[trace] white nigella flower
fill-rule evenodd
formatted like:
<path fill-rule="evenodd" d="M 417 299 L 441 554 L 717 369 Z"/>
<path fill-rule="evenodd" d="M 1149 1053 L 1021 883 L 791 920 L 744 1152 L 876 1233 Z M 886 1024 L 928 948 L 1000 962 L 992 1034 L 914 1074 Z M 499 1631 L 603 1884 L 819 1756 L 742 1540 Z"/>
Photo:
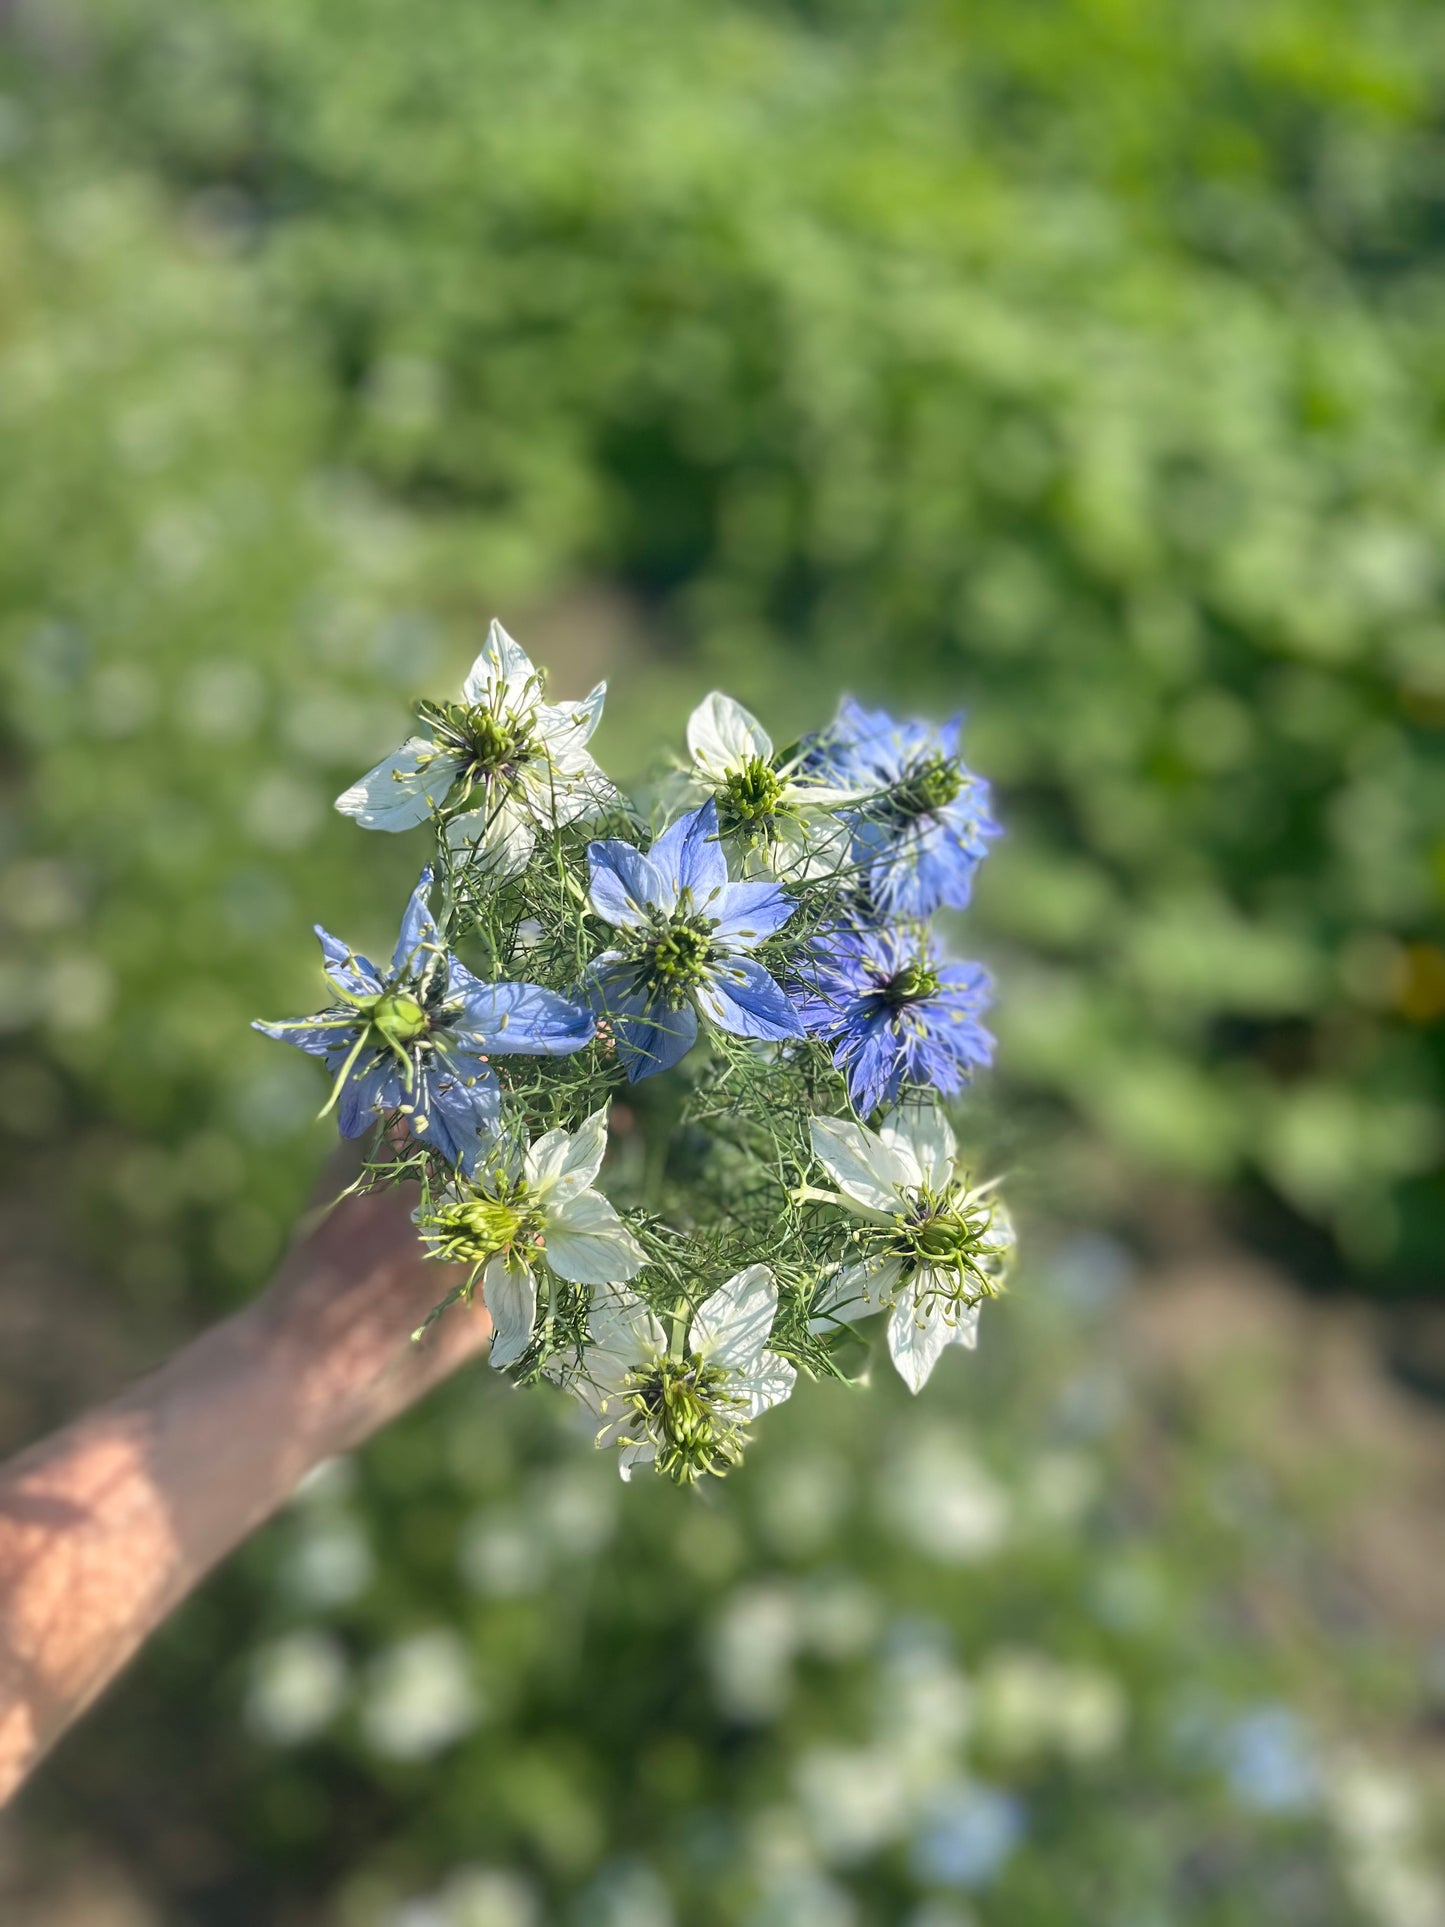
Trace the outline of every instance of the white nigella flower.
<path fill-rule="evenodd" d="M 537 1313 L 537 1265 L 543 1262 L 561 1279 L 591 1286 L 633 1278 L 646 1262 L 644 1252 L 609 1200 L 593 1187 L 606 1150 L 608 1113 L 604 1106 L 574 1133 L 551 1129 L 523 1150 L 498 1148 L 489 1162 L 480 1159 L 470 1179 L 459 1175 L 441 1198 L 415 1215 L 430 1257 L 469 1264 L 482 1279 L 484 1300 L 492 1321 L 491 1365 L 500 1369 L 517 1361 L 530 1341 Z"/>
<path fill-rule="evenodd" d="M 600 682 L 583 702 L 544 703 L 543 677 L 520 647 L 494 619 L 485 643 L 467 676 L 458 702 L 420 705 L 420 717 L 428 733 L 415 735 L 336 799 L 336 808 L 368 828 L 397 832 L 412 828 L 438 812 L 446 814 L 448 840 L 456 849 L 471 852 L 498 882 L 524 870 L 535 846 L 538 827 L 570 824 L 601 808 L 616 794 L 585 747 L 601 717 L 607 685 Z"/>
<path fill-rule="evenodd" d="M 973 1187 L 958 1163 L 955 1139 L 945 1117 L 935 1104 L 922 1104 L 896 1110 L 876 1133 L 843 1118 L 813 1119 L 810 1128 L 814 1152 L 840 1189 L 835 1193 L 805 1187 L 796 1195 L 839 1204 L 867 1222 L 858 1235 L 867 1255 L 837 1272 L 815 1308 L 820 1322 L 829 1325 L 882 1308 L 891 1308 L 888 1333 L 892 1361 L 912 1390 L 920 1390 L 947 1344 L 976 1347 L 980 1304 L 998 1290 L 1016 1242 L 1008 1214 L 990 1186 Z"/>
<path fill-rule="evenodd" d="M 839 869 L 849 855 L 851 833 L 836 813 L 862 794 L 813 774 L 800 778 L 802 752 L 776 755 L 770 736 L 747 710 L 727 695 L 714 691 L 692 712 L 686 733 L 693 766 L 683 779 L 682 791 L 693 805 L 711 795 L 716 801 L 721 833 L 741 844 L 745 874 L 765 873 L 796 881 L 825 876 Z"/>
<path fill-rule="evenodd" d="M 778 1306 L 778 1287 L 769 1268 L 759 1263 L 727 1279 L 688 1319 L 685 1310 L 674 1315 L 671 1344 L 662 1323 L 633 1292 L 614 1284 L 595 1292 L 589 1318 L 589 1342 L 581 1365 L 564 1373 L 564 1382 L 601 1421 L 597 1446 L 620 1446 L 620 1475 L 627 1480 L 637 1465 L 655 1461 L 658 1471 L 686 1484 L 708 1474 L 722 1476 L 741 1460 L 748 1421 L 790 1396 L 797 1377 L 793 1366 L 767 1349 Z"/>

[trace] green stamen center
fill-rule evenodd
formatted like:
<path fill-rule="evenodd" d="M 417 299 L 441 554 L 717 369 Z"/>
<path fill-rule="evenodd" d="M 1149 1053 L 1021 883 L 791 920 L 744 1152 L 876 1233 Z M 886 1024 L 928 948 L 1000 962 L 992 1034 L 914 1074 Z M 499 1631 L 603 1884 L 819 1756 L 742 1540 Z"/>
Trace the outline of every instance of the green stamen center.
<path fill-rule="evenodd" d="M 777 814 L 782 795 L 782 785 L 769 764 L 760 757 L 754 756 L 740 768 L 728 771 L 725 781 L 725 794 L 719 799 L 722 814 L 729 827 L 753 826 Z"/>
<path fill-rule="evenodd" d="M 705 980 L 713 952 L 711 935 L 716 923 L 704 918 L 682 918 L 642 934 L 636 953 L 647 983 L 674 1009 L 687 1001 L 692 991 Z"/>
<path fill-rule="evenodd" d="M 944 807 L 958 797 L 963 785 L 962 772 L 956 763 L 938 753 L 916 765 L 894 789 L 891 798 L 894 805 L 902 814 L 910 818 L 927 814 Z"/>
<path fill-rule="evenodd" d="M 422 704 L 421 719 L 431 726 L 437 740 L 448 752 L 462 755 L 467 760 L 463 775 L 474 781 L 509 773 L 530 757 L 533 747 L 532 729 L 527 718 L 499 714 L 488 706 L 454 703 L 442 705 Z"/>
<path fill-rule="evenodd" d="M 392 989 L 360 1005 L 379 1041 L 386 1048 L 402 1052 L 431 1029 L 430 1019 L 418 998 L 410 992 Z"/>
<path fill-rule="evenodd" d="M 474 1265 L 524 1246 L 535 1246 L 544 1226 L 540 1213 L 527 1207 L 525 1180 L 519 1180 L 503 1196 L 493 1196 L 469 1189 L 459 1198 L 440 1201 L 420 1223 L 432 1256 L 448 1261 Z"/>
<path fill-rule="evenodd" d="M 707 1364 L 698 1353 L 678 1358 L 668 1356 L 632 1372 L 625 1381 L 624 1398 L 631 1412 L 627 1424 L 639 1441 L 645 1439 L 655 1445 L 657 1469 L 680 1484 L 690 1484 L 704 1476 L 723 1476 L 742 1459 L 746 1436 L 741 1429 L 747 1402 L 726 1390 L 731 1374 L 725 1367 Z"/>
<path fill-rule="evenodd" d="M 926 1199 L 916 1218 L 900 1224 L 892 1246 L 897 1255 L 930 1274 L 929 1299 L 942 1299 L 947 1310 L 957 1313 L 999 1292 L 997 1252 L 988 1240 L 993 1223 L 993 1208 L 986 1197 L 951 1205 Z"/>
<path fill-rule="evenodd" d="M 923 961 L 914 961 L 909 963 L 881 986 L 880 994 L 890 1007 L 897 1009 L 931 996 L 938 990 L 940 981 L 935 972 Z"/>

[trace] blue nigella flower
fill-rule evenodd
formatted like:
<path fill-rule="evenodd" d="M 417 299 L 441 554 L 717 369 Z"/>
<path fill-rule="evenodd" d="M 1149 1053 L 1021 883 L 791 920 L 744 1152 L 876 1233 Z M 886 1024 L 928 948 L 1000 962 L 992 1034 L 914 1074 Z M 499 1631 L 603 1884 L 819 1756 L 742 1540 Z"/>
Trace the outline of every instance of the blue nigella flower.
<path fill-rule="evenodd" d="M 780 986 L 749 953 L 791 917 L 794 904 L 771 879 L 731 883 L 719 843 L 717 805 L 711 800 L 657 837 L 647 854 L 617 839 L 589 845 L 590 900 L 596 914 L 622 932 L 620 947 L 603 953 L 588 967 L 589 993 L 595 1009 L 612 1023 L 620 1058 L 631 1082 L 669 1068 L 683 1057 L 697 1039 L 699 1010 L 722 1030 L 741 1037 L 769 1040 L 803 1037 L 802 1023 Z"/>
<path fill-rule="evenodd" d="M 884 917 L 927 917 L 941 906 L 963 908 L 969 900 L 973 874 L 987 850 L 987 840 L 1002 832 L 991 816 L 988 784 L 968 771 L 958 755 L 962 716 L 936 727 L 920 722 L 896 722 L 883 711 L 870 711 L 846 697 L 835 721 L 811 753 L 810 764 L 854 788 L 872 792 L 853 820 L 853 855 L 865 872 L 873 905 Z"/>
<path fill-rule="evenodd" d="M 808 1034 L 833 1047 L 833 1063 L 847 1076 L 851 1101 L 861 1116 L 896 1098 L 905 1080 L 955 1095 L 974 1067 L 991 1062 L 993 1039 L 979 1019 L 990 1001 L 992 983 L 979 963 L 936 961 L 926 933 L 905 929 L 831 932 L 816 940 L 798 969 L 803 988 L 794 996 Z"/>
<path fill-rule="evenodd" d="M 589 1010 L 538 986 L 511 982 L 483 983 L 446 951 L 427 904 L 432 872 L 425 870 L 409 902 L 389 970 L 384 972 L 317 925 L 327 975 L 344 1001 L 305 1021 L 275 1024 L 258 1022 L 253 1027 L 324 1060 L 338 1084 L 334 1097 L 342 1135 L 361 1135 L 378 1115 L 403 1112 L 414 1137 L 469 1172 L 486 1136 L 495 1132 L 500 1118 L 500 1087 L 487 1059 L 498 1054 L 552 1055 L 576 1052 L 594 1038 L 596 1021 Z"/>

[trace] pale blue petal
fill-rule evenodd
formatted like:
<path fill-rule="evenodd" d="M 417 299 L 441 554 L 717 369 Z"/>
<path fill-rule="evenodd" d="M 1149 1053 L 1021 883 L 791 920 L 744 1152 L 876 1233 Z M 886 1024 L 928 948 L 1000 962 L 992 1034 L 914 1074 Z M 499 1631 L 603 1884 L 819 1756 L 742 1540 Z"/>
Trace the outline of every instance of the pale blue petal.
<path fill-rule="evenodd" d="M 485 1065 L 464 1065 L 443 1059 L 430 1069 L 422 1084 L 419 1108 L 409 1122 L 417 1140 L 470 1173 L 482 1147 L 495 1136 L 500 1123 L 501 1092 L 494 1074 Z M 423 1114 L 428 1119 L 425 1131 L 419 1128 Z"/>
<path fill-rule="evenodd" d="M 793 914 L 794 902 L 770 879 L 729 884 L 712 913 L 718 918 L 715 941 L 729 948 L 748 950 L 783 926 Z"/>
<path fill-rule="evenodd" d="M 441 949 L 441 940 L 428 903 L 428 897 L 432 882 L 432 872 L 430 868 L 423 871 L 404 914 L 392 961 L 393 974 L 399 974 L 408 969 L 414 974 L 419 972 L 425 961 L 425 951 Z"/>
<path fill-rule="evenodd" d="M 726 860 L 719 841 L 716 802 L 710 798 L 701 808 L 686 815 L 668 828 L 653 844 L 648 857 L 672 891 L 671 909 L 684 889 L 690 892 L 693 909 L 716 915 L 716 903 L 728 886 Z"/>
<path fill-rule="evenodd" d="M 318 924 L 314 928 L 321 945 L 326 973 L 331 982 L 339 989 L 352 995 L 362 997 L 380 995 L 385 988 L 376 966 L 369 959 L 356 953 Z"/>
<path fill-rule="evenodd" d="M 450 963 L 449 994 L 462 997 L 462 1011 L 451 1026 L 455 1034 L 495 1054 L 544 1055 L 569 1054 L 583 1048 L 596 1033 L 593 1012 L 555 992 L 524 983 L 482 983 L 453 959 Z"/>
<path fill-rule="evenodd" d="M 619 1058 L 631 1082 L 673 1067 L 696 1042 L 698 1026 L 697 1015 L 689 1006 L 676 1011 L 653 997 L 646 987 L 638 988 L 632 969 L 599 970 L 595 964 L 591 967 L 589 991 L 595 1010 L 610 1023 L 615 1039 Z"/>
<path fill-rule="evenodd" d="M 734 956 L 711 968 L 707 982 L 698 988 L 698 1002 L 706 1014 L 725 1031 L 738 1036 L 774 1041 L 805 1036 L 802 1021 L 789 999 L 764 968 L 751 957 Z"/>
<path fill-rule="evenodd" d="M 645 923 L 649 906 L 666 914 L 676 907 L 676 895 L 652 861 L 631 845 L 616 839 L 589 844 L 590 887 L 588 892 L 595 912 L 616 927 L 635 928 Z"/>
<path fill-rule="evenodd" d="M 354 1043 L 358 1026 L 354 1024 L 329 1024 L 323 1021 L 288 1023 L 277 1023 L 255 1020 L 251 1027 L 273 1039 L 291 1044 L 308 1054 L 326 1060 L 340 1049 L 343 1057 Z"/>

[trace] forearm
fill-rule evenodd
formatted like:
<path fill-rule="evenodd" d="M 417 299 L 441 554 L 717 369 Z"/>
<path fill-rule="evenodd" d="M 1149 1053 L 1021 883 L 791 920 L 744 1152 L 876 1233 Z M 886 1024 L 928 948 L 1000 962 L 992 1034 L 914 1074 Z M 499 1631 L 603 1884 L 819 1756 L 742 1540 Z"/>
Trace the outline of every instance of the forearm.
<path fill-rule="evenodd" d="M 409 1336 L 453 1281 L 444 1268 L 421 1262 L 404 1195 L 393 1191 L 346 1201 L 316 1234 L 293 1249 L 275 1283 L 254 1305 L 206 1333 L 122 1396 L 21 1455 L 0 1471 L 0 1800 L 7 1796 L 51 1743 L 120 1670 L 147 1636 L 210 1568 L 281 1504 L 312 1465 L 356 1444 L 478 1349 L 489 1329 L 484 1311 L 460 1309 L 414 1346 Z"/>

